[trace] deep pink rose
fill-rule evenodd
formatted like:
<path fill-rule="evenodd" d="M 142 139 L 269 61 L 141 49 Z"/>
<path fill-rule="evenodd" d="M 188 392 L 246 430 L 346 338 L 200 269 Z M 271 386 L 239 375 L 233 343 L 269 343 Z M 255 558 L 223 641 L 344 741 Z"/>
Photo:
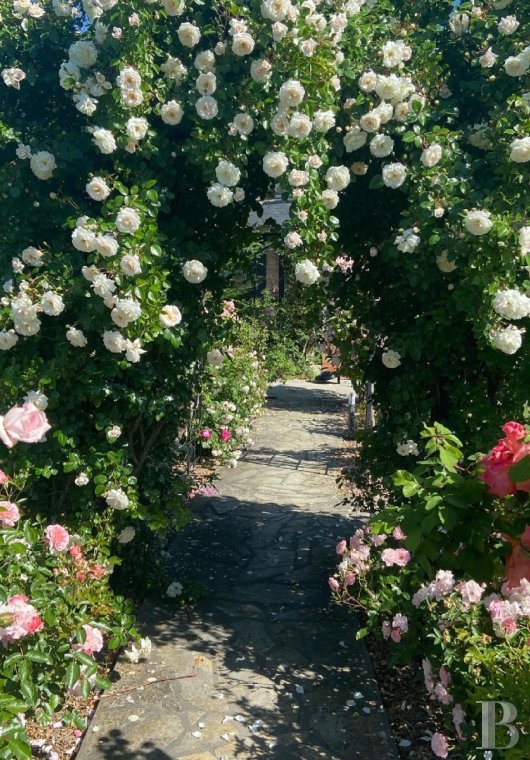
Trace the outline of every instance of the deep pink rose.
<path fill-rule="evenodd" d="M 0 485 L 2 485 L 9 481 L 11 479 L 10 478 L 5 472 L 0 469 Z"/>
<path fill-rule="evenodd" d="M 212 436 L 212 431 L 208 429 L 204 429 L 199 432 L 199 437 L 203 439 L 204 440 L 209 440 Z"/>
<path fill-rule="evenodd" d="M 231 434 L 228 428 L 223 428 L 221 431 L 220 435 L 221 441 L 226 442 L 230 441 L 231 435 Z"/>
<path fill-rule="evenodd" d="M 20 518 L 20 514 L 17 505 L 11 502 L 5 501 L 0 501 L 0 523 L 6 526 L 13 527 Z"/>
<path fill-rule="evenodd" d="M 19 442 L 32 443 L 38 443 L 46 433 L 50 430 L 50 426 L 44 413 L 36 408 L 33 403 L 27 402 L 20 407 L 14 407 L 8 411 L 4 417 L 0 417 L 0 438 L 7 447 L 10 448 Z"/>
<path fill-rule="evenodd" d="M 70 536 L 67 530 L 62 526 L 58 524 L 47 526 L 45 533 L 50 551 L 54 553 L 64 551 L 67 549 L 70 540 Z"/>
<path fill-rule="evenodd" d="M 487 456 L 483 458 L 481 464 L 485 469 L 479 476 L 489 487 L 489 493 L 501 497 L 511 494 L 517 490 L 530 491 L 530 480 L 514 484 L 509 477 L 509 469 L 526 456 L 530 455 L 530 445 L 522 440 L 527 434 L 526 428 L 520 424 L 512 421 L 506 423 L 502 428 L 506 438 L 500 440 Z"/>
<path fill-rule="evenodd" d="M 12 596 L 8 599 L 6 604 L 0 604 L 0 620 L 6 618 L 7 625 L 4 627 L 0 626 L 0 640 L 5 648 L 12 641 L 20 639 L 35 632 L 42 630 L 43 626 L 43 622 L 32 605 L 27 604 L 28 597 L 20 594 Z"/>
<path fill-rule="evenodd" d="M 431 746 L 432 750 L 437 757 L 444 758 L 448 757 L 448 742 L 446 738 L 443 734 L 439 733 L 435 733 L 432 737 L 431 742 Z"/>
<path fill-rule="evenodd" d="M 100 630 L 87 624 L 83 624 L 83 628 L 85 632 L 85 641 L 81 644 L 75 644 L 74 647 L 77 651 L 81 651 L 91 656 L 95 652 L 99 652 L 103 647 L 103 637 Z"/>

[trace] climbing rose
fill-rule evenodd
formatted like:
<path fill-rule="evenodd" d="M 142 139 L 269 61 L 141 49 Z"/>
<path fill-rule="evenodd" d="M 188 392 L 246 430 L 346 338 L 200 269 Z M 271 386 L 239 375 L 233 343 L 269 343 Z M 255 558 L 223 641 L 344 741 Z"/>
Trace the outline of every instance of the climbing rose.
<path fill-rule="evenodd" d="M 7 501 L 0 501 L 0 525 L 3 525 L 5 527 L 13 527 L 20 518 L 20 514 L 17 505 L 11 502 Z"/>
<path fill-rule="evenodd" d="M 410 560 L 410 552 L 405 549 L 385 549 L 381 555 L 382 560 L 387 567 L 395 565 L 402 567 L 406 566 Z"/>
<path fill-rule="evenodd" d="M 9 598 L 5 604 L 0 604 L 0 623 L 8 622 L 6 627 L 0 625 L 0 641 L 5 648 L 12 641 L 18 640 L 25 636 L 43 629 L 43 622 L 32 605 L 27 604 L 28 597 L 20 594 Z"/>
<path fill-rule="evenodd" d="M 208 429 L 204 429 L 199 432 L 199 437 L 203 439 L 204 440 L 209 440 L 212 436 L 212 431 Z"/>
<path fill-rule="evenodd" d="M 339 555 L 343 555 L 346 550 L 347 546 L 347 542 L 343 539 L 343 540 L 339 541 L 336 546 L 336 553 Z"/>
<path fill-rule="evenodd" d="M 511 494 L 518 490 L 530 492 L 530 480 L 514 484 L 509 477 L 509 470 L 515 464 L 530 453 L 530 444 L 524 443 L 522 439 L 528 434 L 523 425 L 512 421 L 505 424 L 502 428 L 505 435 L 481 462 L 484 469 L 478 477 L 489 486 L 489 493 L 501 497 Z"/>
<path fill-rule="evenodd" d="M 340 589 L 340 585 L 336 579 L 332 577 L 328 578 L 328 583 L 332 591 L 337 591 Z"/>
<path fill-rule="evenodd" d="M 11 448 L 19 442 L 30 443 L 35 443 L 39 442 L 50 428 L 45 414 L 37 409 L 33 403 L 26 402 L 20 407 L 14 407 L 8 411 L 6 415 L 0 418 L 0 438 L 7 447 Z"/>
<path fill-rule="evenodd" d="M 228 428 L 223 428 L 220 433 L 220 437 L 223 442 L 227 442 L 231 439 L 231 434 Z"/>
<path fill-rule="evenodd" d="M 83 627 L 86 635 L 85 640 L 82 644 L 78 644 L 74 645 L 74 649 L 85 653 L 91 655 L 95 652 L 99 652 L 103 647 L 103 637 L 100 630 L 85 623 Z"/>
<path fill-rule="evenodd" d="M 48 547 L 52 553 L 60 552 L 66 550 L 70 540 L 70 536 L 67 530 L 62 526 L 58 524 L 54 524 L 47 527 L 45 532 L 48 545 Z"/>

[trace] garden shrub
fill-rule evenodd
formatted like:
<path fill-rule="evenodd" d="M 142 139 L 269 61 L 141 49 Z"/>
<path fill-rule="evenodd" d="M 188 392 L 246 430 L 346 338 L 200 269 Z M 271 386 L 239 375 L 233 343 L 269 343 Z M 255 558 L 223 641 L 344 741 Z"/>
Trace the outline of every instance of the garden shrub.
<path fill-rule="evenodd" d="M 530 487 L 530 436 L 524 426 L 510 421 L 503 428 L 505 436 L 487 456 L 475 455 L 464 460 L 461 441 L 440 423 L 424 430 L 425 457 L 412 471 L 400 470 L 394 474 L 395 501 L 348 541 L 342 539 L 336 547 L 341 559 L 338 571 L 329 581 L 338 602 L 362 609 L 366 624 L 359 635 L 371 634 L 385 641 L 392 651 L 391 662 L 422 662 L 428 696 L 442 707 L 447 719 L 448 735 L 436 733 L 431 746 L 438 757 L 447 757 L 448 745 L 475 758 L 474 749 L 481 744 L 481 700 L 512 702 L 519 715 L 514 724 L 521 733 L 517 744 L 502 755 L 508 758 L 526 758 L 529 752 L 530 702 L 527 685 L 530 662 L 530 513 L 528 498 Z M 508 744 L 506 729 L 498 729 L 498 747 Z"/>

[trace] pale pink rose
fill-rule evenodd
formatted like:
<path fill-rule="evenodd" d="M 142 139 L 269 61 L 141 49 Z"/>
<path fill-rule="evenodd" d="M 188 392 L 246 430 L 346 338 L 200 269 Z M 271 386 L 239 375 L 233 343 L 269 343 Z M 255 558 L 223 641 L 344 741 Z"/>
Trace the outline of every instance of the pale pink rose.
<path fill-rule="evenodd" d="M 465 737 L 461 729 L 461 725 L 465 722 L 466 718 L 465 713 L 460 704 L 457 704 L 452 710 L 452 715 L 453 721 L 457 735 L 462 741 Z"/>
<path fill-rule="evenodd" d="M 437 732 L 432 736 L 431 743 L 431 748 L 434 753 L 437 757 L 444 758 L 448 757 L 448 742 L 446 738 L 443 734 Z"/>
<path fill-rule="evenodd" d="M 448 670 L 443 666 L 439 669 L 439 674 L 440 680 L 443 686 L 446 687 L 450 684 L 451 680 L 451 676 Z"/>
<path fill-rule="evenodd" d="M 441 703 L 446 705 L 450 704 L 453 700 L 453 698 L 442 683 L 440 683 L 435 686 L 434 690 L 434 694 Z"/>
<path fill-rule="evenodd" d="M 405 549 L 385 549 L 380 556 L 387 567 L 395 565 L 402 567 L 406 566 L 410 560 L 410 552 Z"/>
<path fill-rule="evenodd" d="M 62 526 L 58 524 L 54 524 L 47 527 L 45 533 L 49 549 L 53 553 L 64 551 L 67 549 L 70 540 L 70 536 L 67 530 Z"/>
<path fill-rule="evenodd" d="M 396 540 L 403 540 L 407 537 L 406 536 L 400 526 L 396 526 L 393 530 L 392 533 L 392 537 Z"/>
<path fill-rule="evenodd" d="M 81 651 L 91 656 L 95 652 L 101 651 L 104 643 L 102 634 L 100 630 L 85 623 L 83 627 L 86 636 L 84 643 L 74 645 L 74 649 Z"/>
<path fill-rule="evenodd" d="M 349 544 L 351 549 L 358 549 L 362 545 L 362 541 L 364 537 L 364 529 L 357 529 L 353 536 L 350 539 Z"/>
<path fill-rule="evenodd" d="M 329 586 L 332 591 L 337 591 L 340 589 L 340 585 L 336 579 L 332 577 L 330 577 L 329 579 L 328 577 L 328 582 Z"/>
<path fill-rule="evenodd" d="M 434 690 L 434 680 L 432 666 L 428 658 L 422 659 L 422 667 L 424 676 L 424 680 L 426 689 L 429 694 L 433 694 Z"/>
<path fill-rule="evenodd" d="M 43 626 L 43 622 L 32 605 L 27 604 L 28 597 L 20 594 L 12 596 L 8 599 L 6 604 L 0 604 L 0 621 L 9 623 L 4 627 L 0 626 L 0 640 L 5 648 L 12 641 L 20 639 L 35 632 L 42 630 Z"/>
<path fill-rule="evenodd" d="M 372 536 L 372 542 L 373 546 L 378 547 L 382 545 L 385 541 L 387 537 L 386 534 L 377 534 Z"/>
<path fill-rule="evenodd" d="M 392 629 L 391 633 L 390 634 L 391 639 L 396 643 L 399 643 L 401 639 L 401 633 L 400 629 Z"/>
<path fill-rule="evenodd" d="M 355 581 L 355 574 L 351 571 L 347 571 L 344 575 L 344 583 L 346 586 L 351 585 L 353 585 Z"/>
<path fill-rule="evenodd" d="M 347 545 L 347 544 L 346 540 L 342 540 L 337 543 L 336 548 L 336 552 L 338 555 L 342 555 L 346 551 Z"/>
<path fill-rule="evenodd" d="M 20 518 L 20 514 L 17 505 L 11 502 L 5 501 L 0 501 L 0 523 L 6 526 L 13 527 Z"/>
<path fill-rule="evenodd" d="M 14 407 L 8 411 L 6 415 L 0 418 L 0 439 L 9 449 L 19 442 L 34 443 L 38 443 L 50 428 L 46 415 L 37 409 L 34 404 L 30 402 L 26 402 L 20 407 Z"/>
<path fill-rule="evenodd" d="M 465 609 L 480 601 L 484 591 L 483 587 L 481 586 L 473 580 L 468 580 L 470 581 L 462 582 L 455 587 L 460 592 L 462 600 L 462 605 Z"/>
<path fill-rule="evenodd" d="M 0 469 L 0 485 L 2 485 L 9 481 L 11 479 L 10 478 L 5 472 Z"/>

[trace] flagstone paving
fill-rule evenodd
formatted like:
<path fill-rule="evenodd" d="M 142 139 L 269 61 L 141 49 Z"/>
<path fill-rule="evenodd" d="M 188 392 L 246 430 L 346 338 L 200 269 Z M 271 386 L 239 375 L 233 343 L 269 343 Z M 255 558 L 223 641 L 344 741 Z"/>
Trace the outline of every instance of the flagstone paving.
<path fill-rule="evenodd" d="M 114 676 L 117 682 L 101 702 L 77 760 L 262 760 L 373 760 L 396 760 L 397 753 L 365 646 L 355 641 L 356 619 L 352 614 L 330 605 L 326 577 L 334 568 L 336 539 L 349 536 L 353 526 L 347 507 L 341 506 L 335 482 L 343 455 L 342 438 L 346 429 L 346 399 L 350 384 L 320 386 L 300 381 L 272 387 L 267 411 L 256 426 L 255 443 L 236 469 L 223 471 L 219 480 L 220 496 L 193 499 L 193 522 L 176 537 L 169 551 L 175 580 L 197 580 L 209 588 L 209 595 L 191 611 L 148 604 L 141 611 L 138 628 L 154 642 L 150 662 L 132 665 L 120 658 Z"/>

